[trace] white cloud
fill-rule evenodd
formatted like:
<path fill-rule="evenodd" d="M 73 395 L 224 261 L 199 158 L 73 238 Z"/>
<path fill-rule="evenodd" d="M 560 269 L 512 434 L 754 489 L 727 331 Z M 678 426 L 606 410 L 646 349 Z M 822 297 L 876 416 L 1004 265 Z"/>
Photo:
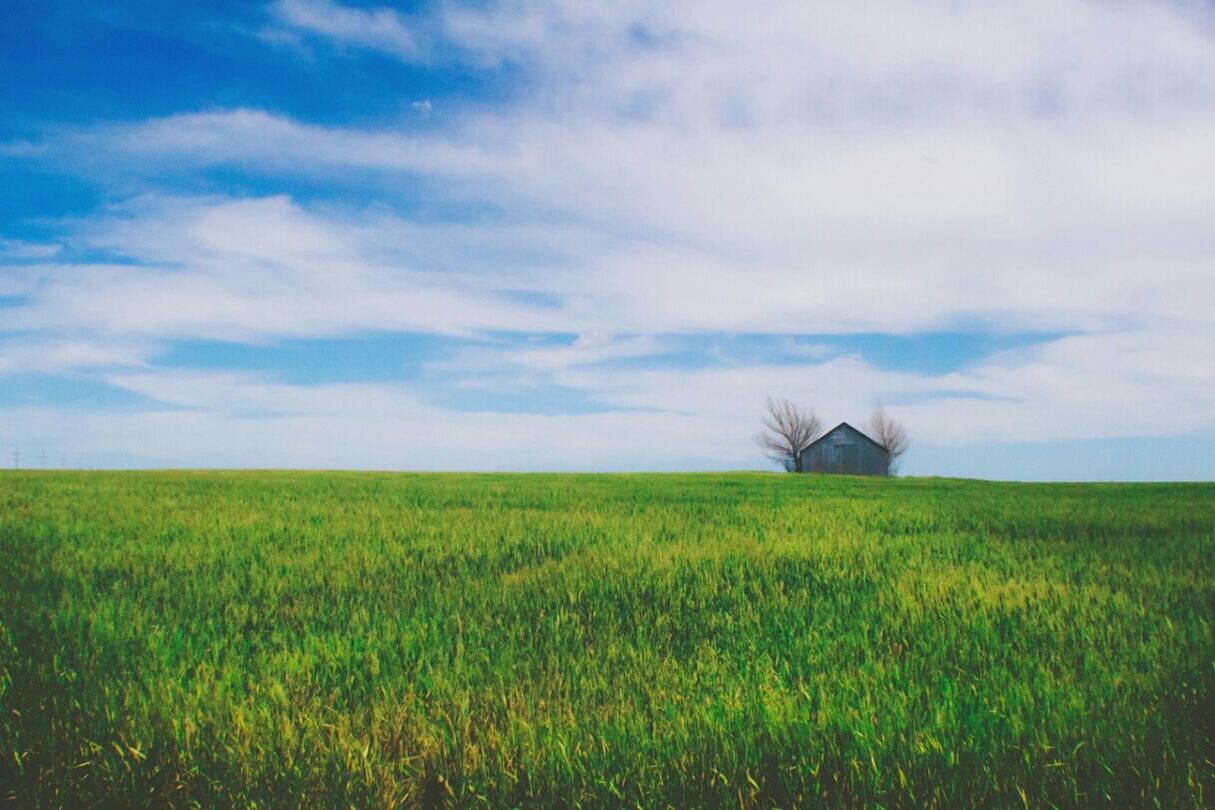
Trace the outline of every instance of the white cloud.
<path fill-rule="evenodd" d="M 235 340 L 332 335 L 376 329 L 458 334 L 489 329 L 528 329 L 538 323 L 559 324 L 547 307 L 528 303 L 490 281 L 475 285 L 461 275 L 379 263 L 360 243 L 366 228 L 312 216 L 280 196 L 254 200 L 182 200 L 149 197 L 132 203 L 114 217 L 93 223 L 84 236 L 90 245 L 136 260 L 133 264 L 102 263 L 16 268 L 26 301 L 7 309 L 0 330 L 154 338 L 203 338 Z"/>
<path fill-rule="evenodd" d="M 861 137 L 816 129 L 712 135 L 687 145 L 673 135 L 634 129 L 551 124 L 490 138 L 485 149 L 385 133 L 320 130 L 259 114 L 242 112 L 162 121 L 121 136 L 121 141 L 193 160 L 258 163 L 264 156 L 274 170 L 340 161 L 368 168 L 428 173 L 450 179 L 446 194 L 470 195 L 516 213 L 515 224 L 462 239 L 512 241 L 489 275 L 528 277 L 565 299 L 589 320 L 575 329 L 604 328 L 596 313 L 625 331 L 739 330 L 762 331 L 905 331 L 946 327 L 962 318 L 1009 328 L 1100 328 L 1147 313 L 1144 300 L 1156 298 L 1160 307 L 1200 317 L 1215 285 L 1205 267 L 1215 241 L 1205 223 L 1215 207 L 1215 163 L 1206 144 L 1215 140 L 1215 115 L 1148 123 L 1103 119 L 1083 127 L 1033 122 L 997 138 L 972 125 L 876 132 Z M 561 272 L 525 265 L 513 257 L 521 230 L 551 253 L 550 237 L 536 236 L 555 217 L 555 225 L 596 234 L 595 240 L 560 248 Z M 434 251 L 436 236 L 451 242 L 451 228 L 414 228 L 416 252 Z M 257 137 L 241 138 L 229 128 L 255 128 Z M 196 143 L 197 125 L 209 134 Z"/>
<path fill-rule="evenodd" d="M 1103 3 L 1086 0 L 958 4 L 947 0 L 874 2 L 857 5 L 804 4 L 795 0 L 767 3 L 760 12 L 742 0 L 705 3 L 588 2 L 554 0 L 530 3 L 438 4 L 413 24 L 442 46 L 445 58 L 477 65 L 516 64 L 540 79 L 533 85 L 541 104 L 567 113 L 588 108 L 666 120 L 748 123 L 791 118 L 832 122 L 873 118 L 907 118 L 948 111 L 1026 111 L 1101 108 L 1138 109 L 1176 100 L 1192 103 L 1210 99 L 1213 90 L 1210 7 L 1200 2 Z M 365 45 L 359 32 L 321 25 L 308 27 L 348 45 Z M 393 11 L 359 12 L 330 3 L 316 3 L 331 12 L 399 20 Z M 414 48 L 399 50 L 406 59 L 415 58 Z"/>
<path fill-rule="evenodd" d="M 8 260 L 12 261 L 35 260 L 45 259 L 55 256 L 61 249 L 60 245 L 48 243 L 39 243 L 20 240 L 0 239 L 0 261 Z"/>
<path fill-rule="evenodd" d="M 578 388 L 603 405 L 603 411 L 573 415 L 546 415 L 496 412 L 491 394 L 480 411 L 454 411 L 434 404 L 413 385 L 402 383 L 286 384 L 250 373 L 172 371 L 151 367 L 103 374 L 103 381 L 163 404 L 120 414 L 19 409 L 4 411 L 5 423 L 31 447 L 71 420 L 76 454 L 87 456 L 119 448 L 140 464 L 169 465 L 188 459 L 191 464 L 230 466 L 370 467 L 418 469 L 590 469 L 753 468 L 763 465 L 752 440 L 765 392 L 777 392 L 814 407 L 828 424 L 845 419 L 861 424 L 878 398 L 888 401 L 888 411 L 907 423 L 916 446 L 979 445 L 994 442 L 1179 435 L 1211 429 L 1215 402 L 1215 375 L 1199 356 L 1161 365 L 1176 348 L 1184 354 L 1208 344 L 1211 335 L 1161 340 L 1158 345 L 1145 334 L 1121 333 L 1063 339 L 996 357 L 959 372 L 934 376 L 876 369 L 856 357 L 793 365 L 759 365 L 679 371 L 600 369 L 575 365 L 525 369 L 544 383 Z"/>
<path fill-rule="evenodd" d="M 259 110 L 240 109 L 178 114 L 133 125 L 109 125 L 67 136 L 64 144 L 73 155 L 69 158 L 84 167 L 99 155 L 105 167 L 116 161 L 125 168 L 146 172 L 226 164 L 259 166 L 288 174 L 355 168 L 399 172 L 454 174 L 486 173 L 496 165 L 476 144 L 462 144 L 451 138 L 411 136 L 407 130 L 363 130 L 306 125 Z M 122 164 L 123 156 L 138 161 L 134 164 Z"/>
<path fill-rule="evenodd" d="M 709 432 L 723 434 L 700 419 L 668 413 L 604 413 L 574 416 L 452 411 L 428 405 L 400 386 L 378 385 L 296 386 L 277 384 L 241 375 L 161 373 L 150 375 L 114 375 L 109 382 L 163 402 L 167 405 L 120 413 L 72 412 L 75 439 L 70 448 L 76 459 L 120 453 L 142 466 L 175 466 L 183 459 L 204 466 L 351 467 L 397 469 L 660 469 L 687 464 L 692 440 Z M 51 409 L 0 409 L 5 425 L 29 447 L 53 445 L 58 453 L 64 412 Z M 693 450 L 692 463 L 721 463 L 721 449 Z"/>
<path fill-rule="evenodd" d="M 570 343 L 529 347 L 496 348 L 491 346 L 464 350 L 453 360 L 432 364 L 431 369 L 449 372 L 489 372 L 490 376 L 479 376 L 472 381 L 479 385 L 494 385 L 500 383 L 503 376 L 518 385 L 521 372 L 551 372 L 569 368 L 592 366 L 610 362 L 664 354 L 672 350 L 669 342 L 648 335 L 616 338 L 605 332 L 582 333 Z"/>
<path fill-rule="evenodd" d="M 127 340 L 111 341 L 89 338 L 20 338 L 0 340 L 0 377 L 10 374 L 50 374 L 143 365 L 153 352 L 152 347 Z"/>
<path fill-rule="evenodd" d="M 273 16 L 284 29 L 326 37 L 347 45 L 362 47 L 385 52 L 410 61 L 419 56 L 419 43 L 402 16 L 391 9 L 383 8 L 370 11 L 359 10 L 326 0 L 279 0 L 271 6 Z"/>
<path fill-rule="evenodd" d="M 815 407 L 827 422 L 864 419 L 877 401 L 887 402 L 890 411 L 906 422 L 916 440 L 935 445 L 1186 434 L 1215 428 L 1215 371 L 1207 361 L 1215 330 L 1172 332 L 1134 331 L 1067 337 L 987 359 L 955 372 L 933 375 L 878 369 L 855 357 L 780 366 L 763 365 L 684 371 L 570 369 L 551 378 L 554 383 L 587 391 L 615 408 L 663 409 L 733 422 L 741 427 L 754 418 L 764 393 L 776 393 Z"/>

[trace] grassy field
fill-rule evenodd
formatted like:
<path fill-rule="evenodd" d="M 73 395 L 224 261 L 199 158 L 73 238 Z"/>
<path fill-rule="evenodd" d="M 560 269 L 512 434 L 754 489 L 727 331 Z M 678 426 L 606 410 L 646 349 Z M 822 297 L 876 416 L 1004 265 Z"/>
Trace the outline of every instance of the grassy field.
<path fill-rule="evenodd" d="M 1092 805 L 1215 806 L 1215 485 L 1024 485 L 942 480 L 873 480 L 753 474 L 588 476 L 259 473 L 17 473 L 0 473 L 0 798 L 24 807 L 64 805 L 622 805 Z"/>

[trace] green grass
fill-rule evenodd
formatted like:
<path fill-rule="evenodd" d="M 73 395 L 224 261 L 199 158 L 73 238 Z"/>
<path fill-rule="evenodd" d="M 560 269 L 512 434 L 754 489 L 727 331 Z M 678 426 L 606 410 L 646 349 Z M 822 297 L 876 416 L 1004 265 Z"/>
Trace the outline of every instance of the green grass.
<path fill-rule="evenodd" d="M 874 480 L 752 474 L 588 476 L 289 473 L 7 473 L 0 474 L 0 797 L 23 807 L 101 805 L 253 806 L 536 805 L 1090 805 L 1198 807 L 1215 805 L 1215 485 L 1028 485 L 938 480 Z"/>

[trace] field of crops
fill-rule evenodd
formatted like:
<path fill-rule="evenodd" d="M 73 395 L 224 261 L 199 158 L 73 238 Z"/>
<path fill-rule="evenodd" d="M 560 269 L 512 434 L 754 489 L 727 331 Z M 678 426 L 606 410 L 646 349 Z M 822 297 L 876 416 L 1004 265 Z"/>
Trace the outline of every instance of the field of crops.
<path fill-rule="evenodd" d="M 293 473 L 50 473 L 0 472 L 0 797 L 23 807 L 85 804 L 209 806 L 592 805 L 1087 805 L 1215 805 L 1215 485 L 1027 485 L 939 480 L 875 480 L 754 474 L 588 476 Z"/>

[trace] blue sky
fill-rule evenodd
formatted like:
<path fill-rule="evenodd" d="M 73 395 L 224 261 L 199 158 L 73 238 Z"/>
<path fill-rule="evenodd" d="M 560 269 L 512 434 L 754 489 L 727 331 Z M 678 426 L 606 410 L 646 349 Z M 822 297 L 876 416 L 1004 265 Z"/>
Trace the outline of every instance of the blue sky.
<path fill-rule="evenodd" d="M 863 424 L 877 402 L 906 424 L 913 441 L 904 472 L 1020 479 L 1215 479 L 1215 9 L 1207 2 L 846 3 L 704 3 L 341 3 L 330 0 L 92 4 L 8 0 L 0 25 L 0 446 L 20 447 L 26 462 L 98 467 L 199 466 L 411 469 L 660 470 L 769 468 L 753 440 L 765 396 L 787 397 L 814 409 L 824 421 Z"/>

